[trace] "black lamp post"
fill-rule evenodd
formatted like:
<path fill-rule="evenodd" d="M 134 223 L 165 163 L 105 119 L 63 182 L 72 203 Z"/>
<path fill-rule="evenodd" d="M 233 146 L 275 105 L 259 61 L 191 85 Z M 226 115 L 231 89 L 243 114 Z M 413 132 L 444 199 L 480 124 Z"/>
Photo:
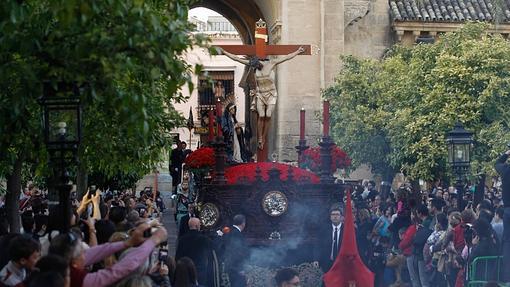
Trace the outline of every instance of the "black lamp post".
<path fill-rule="evenodd" d="M 61 82 L 54 84 L 50 82 L 43 82 L 43 96 L 38 100 L 43 109 L 42 122 L 44 134 L 44 140 L 50 156 L 50 164 L 53 168 L 53 179 L 50 188 L 58 189 L 58 202 L 64 224 L 61 228 L 61 232 L 67 232 L 70 227 L 71 209 L 70 194 L 72 187 L 69 183 L 69 173 L 68 166 L 77 162 L 76 156 L 81 139 L 81 120 L 80 89 L 76 83 L 69 83 Z M 49 195 L 50 204 L 55 205 L 57 204 L 55 193 Z"/>
<path fill-rule="evenodd" d="M 463 188 L 464 181 L 469 171 L 471 159 L 471 146 L 473 142 L 473 133 L 464 129 L 461 123 L 457 122 L 453 130 L 447 134 L 448 154 L 448 162 L 451 166 L 456 180 L 456 186 L 458 198 L 458 204 L 461 211 L 464 209 Z"/>

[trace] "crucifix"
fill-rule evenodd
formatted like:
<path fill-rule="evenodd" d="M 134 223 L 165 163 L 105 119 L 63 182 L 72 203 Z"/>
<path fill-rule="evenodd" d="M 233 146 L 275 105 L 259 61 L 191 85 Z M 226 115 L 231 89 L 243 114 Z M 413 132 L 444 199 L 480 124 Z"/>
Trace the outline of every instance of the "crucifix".
<path fill-rule="evenodd" d="M 233 60 L 248 66 L 255 73 L 256 89 L 250 91 L 250 96 L 254 96 L 250 110 L 257 112 L 257 161 L 262 162 L 267 161 L 268 154 L 267 143 L 267 134 L 272 114 L 274 110 L 277 98 L 277 94 L 274 76 L 274 68 L 279 64 L 291 59 L 300 54 L 305 55 L 311 55 L 311 45 L 267 45 L 268 39 L 266 23 L 261 19 L 256 23 L 255 38 L 255 45 L 218 45 L 218 53 L 226 56 Z M 268 55 L 281 55 L 278 57 L 268 58 Z M 240 57 L 237 55 L 245 55 L 250 57 L 248 58 Z"/>

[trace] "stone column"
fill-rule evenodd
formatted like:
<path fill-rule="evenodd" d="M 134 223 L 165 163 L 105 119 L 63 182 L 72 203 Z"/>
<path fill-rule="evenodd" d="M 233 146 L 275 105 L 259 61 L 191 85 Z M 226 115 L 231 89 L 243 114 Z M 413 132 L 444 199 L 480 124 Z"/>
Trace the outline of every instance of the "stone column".
<path fill-rule="evenodd" d="M 303 106 L 313 115 L 321 109 L 321 88 L 332 82 L 340 67 L 339 55 L 343 53 L 343 30 L 344 26 L 343 1 L 337 0 L 322 0 L 316 1 L 294 0 L 282 0 L 280 22 L 281 20 L 280 44 L 309 44 L 321 49 L 318 55 L 304 56 L 299 56 L 294 59 L 279 66 L 277 72 L 278 103 L 272 125 L 272 131 L 269 136 L 270 152 L 278 152 L 280 161 L 297 160 L 297 154 L 294 148 L 299 143 L 299 111 Z M 320 123 L 314 116 L 309 116 L 306 123 L 307 129 L 306 136 L 311 146 L 315 145 L 320 136 Z"/>

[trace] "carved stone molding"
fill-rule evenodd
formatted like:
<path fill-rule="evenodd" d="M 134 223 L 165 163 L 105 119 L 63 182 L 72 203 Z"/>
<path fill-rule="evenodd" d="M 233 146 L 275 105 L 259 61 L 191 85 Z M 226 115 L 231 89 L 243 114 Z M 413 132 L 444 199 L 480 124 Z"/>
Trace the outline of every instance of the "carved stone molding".
<path fill-rule="evenodd" d="M 276 44 L 280 42 L 281 38 L 281 31 L 282 23 L 280 20 L 276 20 L 274 24 L 269 28 L 269 32 L 271 36 L 271 40 L 272 44 Z"/>
<path fill-rule="evenodd" d="M 369 13 L 371 10 L 372 0 L 349 0 L 344 2 L 344 21 L 345 27 L 354 23 L 358 21 Z"/>

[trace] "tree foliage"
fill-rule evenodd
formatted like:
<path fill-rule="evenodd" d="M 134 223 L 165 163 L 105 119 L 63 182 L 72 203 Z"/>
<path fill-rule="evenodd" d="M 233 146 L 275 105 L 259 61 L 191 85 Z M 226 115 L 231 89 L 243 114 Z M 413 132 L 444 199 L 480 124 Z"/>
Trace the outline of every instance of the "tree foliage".
<path fill-rule="evenodd" d="M 412 179 L 430 180 L 442 177 L 448 173 L 447 158 L 446 134 L 458 120 L 469 130 L 475 133 L 472 162 L 473 173 L 485 172 L 492 175 L 494 161 L 510 139 L 510 110 L 508 106 L 510 99 L 510 44 L 498 34 L 492 35 L 487 33 L 487 25 L 478 23 L 468 23 L 459 31 L 443 35 L 436 43 L 416 45 L 412 47 L 394 46 L 382 60 L 372 60 L 343 57 L 344 66 L 333 85 L 324 91 L 324 96 L 331 100 L 333 138 L 352 156 L 354 165 L 368 163 L 375 173 L 401 170 Z"/>
<path fill-rule="evenodd" d="M 184 61 L 183 53 L 194 44 L 203 45 L 205 40 L 189 33 L 194 28 L 187 22 L 188 0 L 31 0 L 27 1 L 5 0 L 0 5 L 0 110 L 0 175 L 8 175 L 16 159 L 23 158 L 43 168 L 46 157 L 41 137 L 40 108 L 36 101 L 42 94 L 41 82 L 46 81 L 57 82 L 74 82 L 84 87 L 80 96 L 83 108 L 83 139 L 80 152 L 80 160 L 85 163 L 89 171 L 101 172 L 111 177 L 121 172 L 142 174 L 150 170 L 160 160 L 162 148 L 170 142 L 169 130 L 181 123 L 183 119 L 173 108 L 172 103 L 185 100 L 179 89 L 185 84 L 192 90 L 191 74 L 200 70 L 199 66 L 191 67 Z"/>

